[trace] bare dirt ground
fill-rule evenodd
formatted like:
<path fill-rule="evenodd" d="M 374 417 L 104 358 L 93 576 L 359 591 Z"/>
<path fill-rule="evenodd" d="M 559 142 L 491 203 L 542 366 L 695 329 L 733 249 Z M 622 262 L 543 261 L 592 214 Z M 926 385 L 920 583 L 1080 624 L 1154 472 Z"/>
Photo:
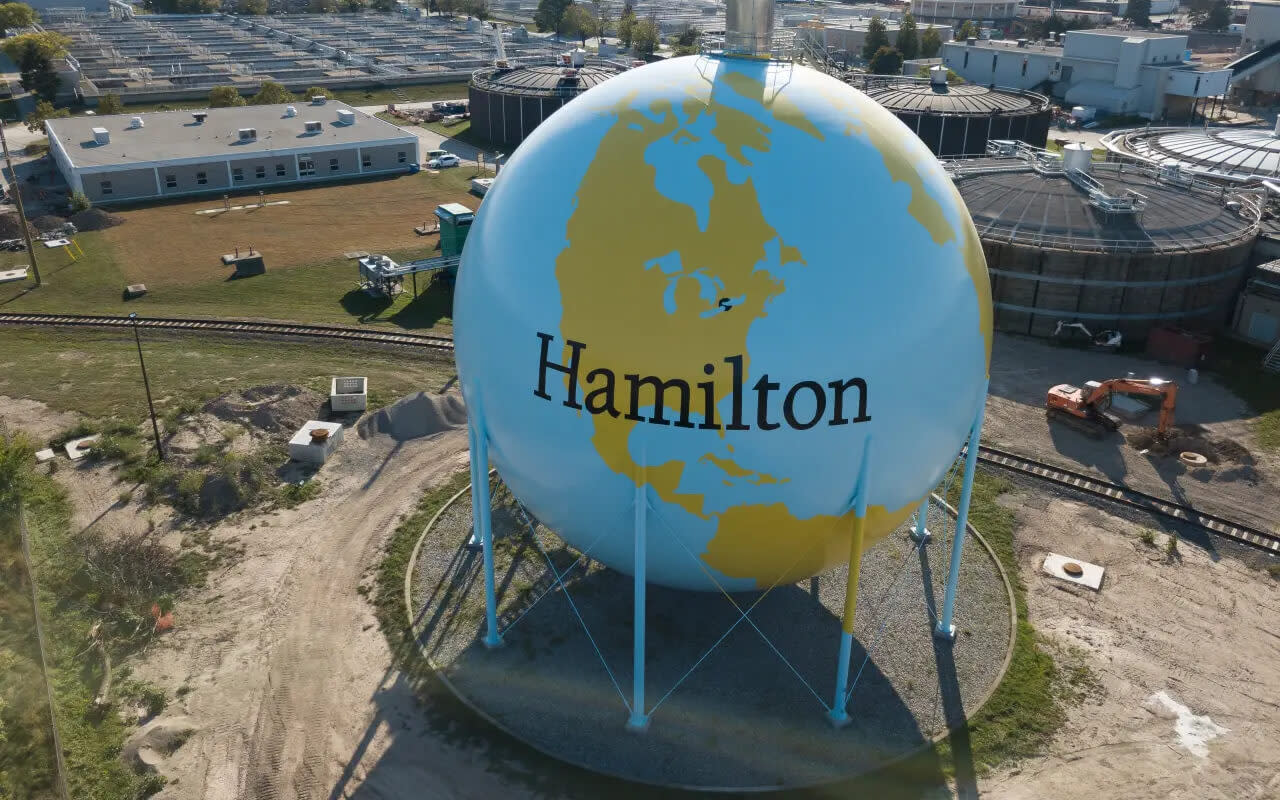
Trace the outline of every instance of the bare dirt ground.
<path fill-rule="evenodd" d="M 1259 448 L 1251 426 L 1252 413 L 1245 403 L 1206 374 L 1194 386 L 1186 380 L 1186 371 L 1133 356 L 1070 349 L 1027 338 L 999 335 L 994 340 L 990 387 L 983 433 L 984 442 L 1051 463 L 1093 473 L 1140 490 L 1192 504 L 1207 511 L 1274 530 L 1280 529 L 1280 455 Z M 1156 376 L 1178 381 L 1177 425 L 1201 429 L 1199 437 L 1218 444 L 1224 456 L 1209 468 L 1189 471 L 1178 461 L 1176 452 L 1168 456 L 1148 456 L 1124 439 L 1156 423 L 1155 412 L 1123 426 L 1120 432 L 1098 441 L 1060 424 L 1049 425 L 1044 408 L 1046 391 L 1053 385 L 1125 377 L 1130 371 L 1140 378 Z"/>
<path fill-rule="evenodd" d="M 981 795 L 991 800 L 1082 797 L 1169 800 L 1181 798 L 1280 798 L 1280 769 L 1273 752 L 1280 733 L 1280 641 L 1274 622 L 1280 611 L 1280 582 L 1245 563 L 1255 555 L 1214 554 L 1183 540 L 1177 558 L 1166 557 L 1164 531 L 1157 534 L 1154 548 L 1139 542 L 1139 525 L 1078 502 L 1020 490 L 1001 499 L 1018 513 L 1017 551 L 1021 575 L 1027 586 L 1029 616 L 1037 631 L 1054 643 L 1080 649 L 1101 686 L 1084 704 L 1073 709 L 1046 755 L 999 772 L 980 782 Z M 1073 586 L 1045 575 L 1040 569 L 1046 554 L 1052 551 L 1107 567 L 1101 592 Z"/>

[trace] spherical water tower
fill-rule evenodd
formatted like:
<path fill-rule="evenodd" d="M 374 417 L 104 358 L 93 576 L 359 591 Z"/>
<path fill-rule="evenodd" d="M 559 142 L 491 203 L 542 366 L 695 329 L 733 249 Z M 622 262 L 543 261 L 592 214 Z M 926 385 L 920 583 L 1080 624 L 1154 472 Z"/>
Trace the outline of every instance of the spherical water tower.
<path fill-rule="evenodd" d="M 851 564 L 832 721 L 846 721 L 844 702 L 859 562 L 863 550 L 916 512 L 981 424 L 992 333 L 990 290 L 980 242 L 960 197 L 929 150 L 891 114 L 856 90 L 819 72 L 770 59 L 773 0 L 730 1 L 724 53 L 667 60 L 623 73 L 569 103 L 526 138 L 483 203 L 464 254 L 454 300 L 456 359 L 471 421 L 475 527 L 486 553 L 490 644 L 497 644 L 485 465 L 490 459 L 513 494 L 565 541 L 635 579 L 636 672 L 630 725 L 642 728 L 645 582 L 698 591 L 752 591 L 803 579 L 847 560 Z M 940 630 L 948 635 L 962 535 L 958 535 Z M 956 530 L 964 531 L 967 491 Z M 968 450 L 968 478 L 977 454 Z"/>

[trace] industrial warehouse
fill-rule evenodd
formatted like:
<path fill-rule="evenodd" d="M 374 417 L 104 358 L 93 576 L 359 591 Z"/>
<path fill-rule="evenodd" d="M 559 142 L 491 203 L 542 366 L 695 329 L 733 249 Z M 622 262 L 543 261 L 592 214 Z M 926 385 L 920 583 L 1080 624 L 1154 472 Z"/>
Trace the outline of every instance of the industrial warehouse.
<path fill-rule="evenodd" d="M 1279 785 L 1267 744 L 1280 740 L 1280 642 L 1275 635 L 1280 553 L 1280 0 L 1209 6 L 1094 0 L 1028 6 L 1003 0 L 635 0 L 228 0 L 213 14 L 210 0 L 106 0 L 80 10 L 41 0 L 38 21 L 10 3 L 4 51 L 16 65 L 4 149 L 0 263 L 0 798 L 123 800 L 434 798 L 527 800 L 694 796 L 1158 800 L 1266 796 Z"/>
<path fill-rule="evenodd" d="M 365 176 L 416 171 L 419 165 L 418 137 L 339 102 L 318 97 L 306 104 L 229 107 L 192 112 L 156 112 L 133 115 L 91 116 L 47 121 L 51 155 L 66 184 L 96 203 L 121 203 L 165 197 L 270 188 L 292 184 L 344 180 Z"/>

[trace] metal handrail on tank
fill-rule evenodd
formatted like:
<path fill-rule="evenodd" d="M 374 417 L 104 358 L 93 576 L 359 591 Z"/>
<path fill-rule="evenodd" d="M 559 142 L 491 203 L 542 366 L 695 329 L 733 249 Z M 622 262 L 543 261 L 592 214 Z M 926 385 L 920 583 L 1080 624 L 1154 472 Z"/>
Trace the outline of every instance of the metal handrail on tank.
<path fill-rule="evenodd" d="M 880 75 L 869 73 L 856 73 L 846 76 L 845 81 L 864 93 L 880 89 L 905 88 L 921 88 L 931 86 L 930 78 L 899 75 Z M 990 90 L 1006 92 L 1027 97 L 1033 100 L 1039 110 L 1047 109 L 1051 103 L 1050 98 L 1040 93 L 1014 87 L 991 84 L 984 87 Z M 962 112 L 941 112 L 959 114 Z"/>
<path fill-rule="evenodd" d="M 492 66 L 489 66 L 472 71 L 471 78 L 473 86 L 480 89 L 514 95 L 545 96 L 575 96 L 587 90 L 590 86 L 583 86 L 581 81 L 546 87 L 530 87 L 518 86 L 493 80 L 495 76 L 511 72 L 513 69 L 499 69 Z M 586 58 L 583 65 L 622 72 L 630 67 L 618 62 L 596 58 Z M 535 63 L 520 64 L 519 66 L 559 66 L 545 57 L 538 57 Z M 518 59 L 508 59 L 514 62 Z"/>

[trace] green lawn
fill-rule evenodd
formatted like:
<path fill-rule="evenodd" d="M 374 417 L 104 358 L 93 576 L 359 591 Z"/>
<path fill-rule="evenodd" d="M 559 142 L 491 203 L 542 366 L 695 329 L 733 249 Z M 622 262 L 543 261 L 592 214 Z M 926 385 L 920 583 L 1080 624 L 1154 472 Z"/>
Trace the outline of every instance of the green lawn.
<path fill-rule="evenodd" d="M 334 375 L 368 375 L 371 407 L 383 405 L 413 391 L 441 388 L 454 373 L 453 361 L 436 355 L 420 354 L 404 349 L 355 349 L 337 344 L 199 336 L 145 331 L 143 345 L 152 392 L 160 413 L 188 400 L 202 401 L 235 388 L 264 384 L 294 383 L 328 394 L 329 380 Z M 128 331 L 67 331 L 21 328 L 4 328 L 4 347 L 0 354 L 0 394 L 37 399 L 59 410 L 74 411 L 88 416 L 140 421 L 146 413 L 133 337 Z"/>
<path fill-rule="evenodd" d="M 1209 372 L 1245 401 L 1260 415 L 1254 423 L 1254 428 L 1262 447 L 1272 451 L 1280 451 L 1280 374 L 1264 372 L 1260 367 L 1266 351 L 1260 348 L 1223 337 L 1214 342 L 1214 356 L 1208 368 Z"/>

